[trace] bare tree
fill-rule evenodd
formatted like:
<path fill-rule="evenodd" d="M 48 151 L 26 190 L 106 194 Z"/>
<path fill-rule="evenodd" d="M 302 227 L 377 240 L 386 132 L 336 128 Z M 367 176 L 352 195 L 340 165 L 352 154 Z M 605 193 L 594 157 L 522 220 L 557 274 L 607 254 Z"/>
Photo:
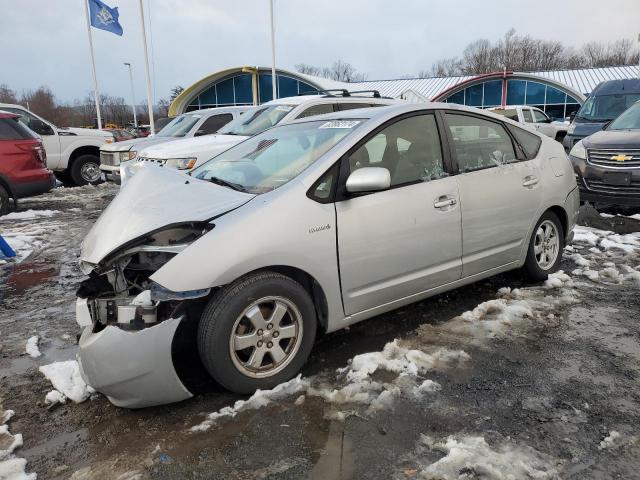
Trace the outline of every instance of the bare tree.
<path fill-rule="evenodd" d="M 2 84 L 0 87 L 0 103 L 5 103 L 14 104 L 18 103 L 15 91 L 13 91 L 7 84 Z"/>
<path fill-rule="evenodd" d="M 366 80 L 367 76 L 365 74 L 358 72 L 356 68 L 348 62 L 343 62 L 341 59 L 333 62 L 330 67 L 319 67 L 307 64 L 299 64 L 295 65 L 295 69 L 299 72 L 305 74 L 327 78 L 337 81 L 348 82 L 358 82 Z"/>
<path fill-rule="evenodd" d="M 580 53 L 584 59 L 584 66 L 591 67 L 601 67 L 606 66 L 636 64 L 638 57 L 638 53 L 634 51 L 633 41 L 626 39 L 621 39 L 616 41 L 605 44 L 601 42 L 589 42 L 583 46 Z"/>

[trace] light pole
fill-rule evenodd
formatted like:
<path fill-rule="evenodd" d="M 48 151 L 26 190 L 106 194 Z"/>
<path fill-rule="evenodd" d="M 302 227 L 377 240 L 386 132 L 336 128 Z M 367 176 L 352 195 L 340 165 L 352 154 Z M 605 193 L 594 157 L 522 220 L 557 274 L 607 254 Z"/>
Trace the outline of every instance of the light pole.
<path fill-rule="evenodd" d="M 123 65 L 128 66 L 130 79 L 131 92 L 132 96 L 132 107 L 133 111 L 134 123 L 135 128 L 138 128 L 136 110 L 135 99 L 134 86 L 132 72 L 132 67 L 130 63 L 126 61 Z"/>

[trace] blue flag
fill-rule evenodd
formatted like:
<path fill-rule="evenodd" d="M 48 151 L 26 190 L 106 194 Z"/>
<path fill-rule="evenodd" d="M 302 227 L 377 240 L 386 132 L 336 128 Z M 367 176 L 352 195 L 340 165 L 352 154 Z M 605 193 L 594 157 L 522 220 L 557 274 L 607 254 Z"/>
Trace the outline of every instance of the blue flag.
<path fill-rule="evenodd" d="M 117 7 L 111 8 L 99 0 L 87 0 L 90 11 L 90 21 L 92 26 L 96 28 L 111 32 L 122 37 L 123 31 L 123 27 L 118 23 L 119 15 Z"/>

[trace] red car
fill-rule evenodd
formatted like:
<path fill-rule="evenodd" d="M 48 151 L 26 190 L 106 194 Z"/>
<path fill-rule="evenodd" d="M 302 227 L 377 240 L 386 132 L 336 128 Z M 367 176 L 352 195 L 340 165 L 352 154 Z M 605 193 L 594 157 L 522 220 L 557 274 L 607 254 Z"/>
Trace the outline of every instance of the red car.
<path fill-rule="evenodd" d="M 20 198 L 41 194 L 50 191 L 55 184 L 54 173 L 46 168 L 46 154 L 41 141 L 37 135 L 18 121 L 19 115 L 0 111 L 0 215 L 6 214 L 9 209 L 9 197 L 15 201 Z"/>

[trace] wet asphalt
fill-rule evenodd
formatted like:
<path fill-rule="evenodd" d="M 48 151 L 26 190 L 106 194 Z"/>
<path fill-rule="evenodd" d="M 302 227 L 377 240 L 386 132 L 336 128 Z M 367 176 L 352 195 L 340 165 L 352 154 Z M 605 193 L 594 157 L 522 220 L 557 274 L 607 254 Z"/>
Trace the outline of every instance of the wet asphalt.
<path fill-rule="evenodd" d="M 62 189 L 21 204 L 19 209 L 54 209 L 60 212 L 50 218 L 37 219 L 42 245 L 20 264 L 0 266 L 0 399 L 3 407 L 17 411 L 10 423 L 11 431 L 23 433 L 24 446 L 14 452 L 27 460 L 27 472 L 37 472 L 39 479 L 101 478 L 340 479 L 421 478 L 421 465 L 439 460 L 445 453 L 417 448 L 422 434 L 441 440 L 451 435 L 482 435 L 490 445 L 523 444 L 549 458 L 557 473 L 548 478 L 604 479 L 640 477 L 640 285 L 576 282 L 579 302 L 554 308 L 552 321 L 535 324 L 515 334 L 479 342 L 448 333 L 447 325 L 456 316 L 495 296 L 498 288 L 524 286 L 518 274 L 508 273 L 450 292 L 320 338 L 302 375 L 333 382 L 335 369 L 344 367 L 354 355 L 379 350 L 397 337 L 417 348 L 439 346 L 465 350 L 473 359 L 461 368 L 429 374 L 443 387 L 437 395 L 397 399 L 392 409 L 368 415 L 355 405 L 343 422 L 326 417 L 330 407 L 321 399 L 308 397 L 301 406 L 285 400 L 220 421 L 208 432 L 192 433 L 187 430 L 204 419 L 205 415 L 244 398 L 222 391 L 207 393 L 182 403 L 141 410 L 119 410 L 98 394 L 87 402 L 46 408 L 43 397 L 52 387 L 37 370 L 37 366 L 74 357 L 77 328 L 74 317 L 75 288 L 83 276 L 76 266 L 79 244 L 90 226 L 117 191 L 111 186 Z M 603 218 L 587 207 L 581 212 L 581 223 L 622 233 L 640 231 L 640 222 L 626 217 Z M 23 354 L 25 342 L 31 335 L 40 335 L 43 358 L 33 359 Z M 627 440 L 614 448 L 598 448 L 602 440 L 614 429 Z M 28 221 L 0 221 L 0 229 L 12 230 L 29 228 Z M 485 471 L 460 471 L 460 478 L 494 478 Z M 566 257 L 561 268 L 569 272 L 577 266 Z M 628 261 L 640 265 L 639 256 Z"/>

